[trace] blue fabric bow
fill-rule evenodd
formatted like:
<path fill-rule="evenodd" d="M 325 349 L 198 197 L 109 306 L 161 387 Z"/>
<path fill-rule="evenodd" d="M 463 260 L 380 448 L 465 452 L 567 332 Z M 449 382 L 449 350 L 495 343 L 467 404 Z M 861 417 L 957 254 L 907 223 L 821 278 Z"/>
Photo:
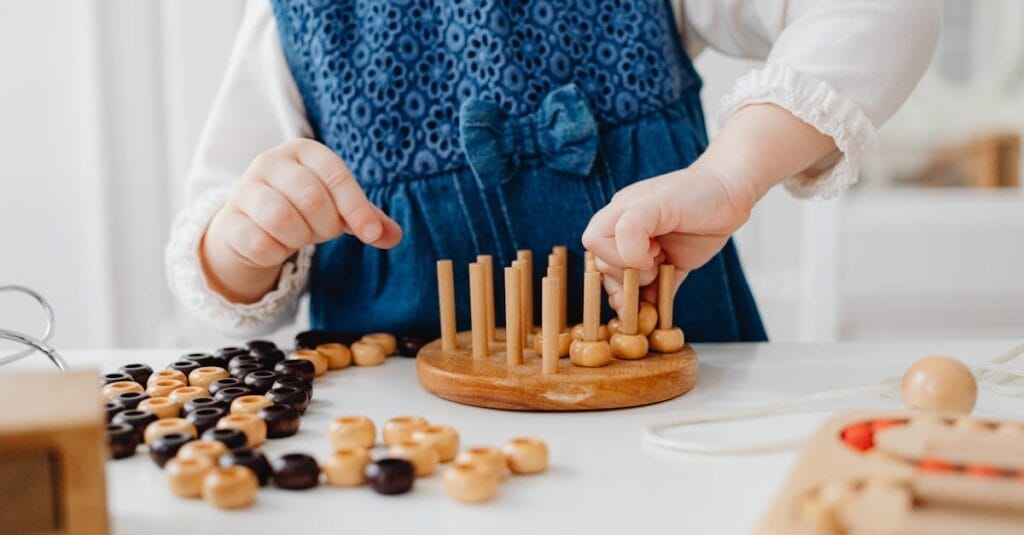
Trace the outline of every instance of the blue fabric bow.
<path fill-rule="evenodd" d="M 596 158 L 598 143 L 597 125 L 585 97 L 575 84 L 568 84 L 553 91 L 546 97 L 537 111 L 526 116 L 510 117 L 498 104 L 474 98 L 464 101 L 460 110 L 460 132 L 462 146 L 469 164 L 482 187 L 495 187 L 515 176 L 524 164 L 531 162 L 559 172 L 581 176 L 589 174 Z"/>

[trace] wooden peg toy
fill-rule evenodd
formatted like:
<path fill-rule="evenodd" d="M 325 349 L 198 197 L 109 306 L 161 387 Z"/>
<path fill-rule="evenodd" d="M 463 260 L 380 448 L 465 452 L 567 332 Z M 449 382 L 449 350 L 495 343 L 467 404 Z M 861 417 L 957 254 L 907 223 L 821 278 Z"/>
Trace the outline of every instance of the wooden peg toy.
<path fill-rule="evenodd" d="M 613 357 L 609 343 L 600 339 L 600 331 L 599 327 L 601 299 L 601 276 L 598 271 L 584 273 L 584 317 L 582 339 L 571 342 L 570 357 L 572 363 L 577 366 L 590 367 L 600 367 L 609 364 Z"/>
<path fill-rule="evenodd" d="M 613 354 L 620 359 L 632 360 L 646 357 L 648 352 L 648 342 L 646 337 L 638 332 L 639 282 L 637 269 L 627 268 L 623 274 L 623 281 L 622 304 L 623 313 L 621 317 L 621 331 L 612 335 L 610 343 Z"/>
<path fill-rule="evenodd" d="M 508 267 L 504 269 L 506 320 L 506 330 L 505 334 L 506 348 L 506 361 L 509 366 L 521 365 L 523 361 L 523 348 L 521 298 L 521 275 L 518 269 L 514 267 Z"/>
<path fill-rule="evenodd" d="M 372 447 L 376 440 L 376 428 L 372 420 L 364 416 L 344 416 L 331 420 L 328 430 L 328 437 L 334 449 L 353 448 L 361 448 L 366 449 Z"/>
<path fill-rule="evenodd" d="M 548 275 L 556 277 L 559 282 L 559 298 L 558 305 L 559 319 L 558 323 L 559 327 L 559 333 L 565 331 L 567 327 L 567 310 L 568 288 L 568 255 L 566 246 L 555 246 L 549 256 L 549 268 Z M 556 268 L 552 271 L 551 267 Z"/>
<path fill-rule="evenodd" d="M 469 274 L 471 309 L 472 351 L 473 358 L 481 359 L 490 355 L 489 348 L 486 303 L 486 284 L 484 270 L 484 266 L 478 262 L 469 264 Z"/>
<path fill-rule="evenodd" d="M 518 437 L 508 441 L 503 445 L 501 450 L 511 471 L 516 474 L 533 474 L 542 472 L 547 469 L 549 453 L 546 444 L 541 440 L 530 437 Z"/>
<path fill-rule="evenodd" d="M 930 412 L 949 412 L 967 414 L 973 409 L 977 396 L 977 382 L 969 368 L 959 361 L 947 356 L 927 356 L 914 363 L 903 376 L 901 386 L 904 402 L 909 409 Z"/>
<path fill-rule="evenodd" d="M 681 329 L 673 325 L 673 303 L 675 267 L 669 264 L 660 265 L 658 280 L 658 328 L 652 330 L 648 337 L 651 350 L 661 353 L 669 353 L 678 351 L 685 346 L 685 336 Z"/>
<path fill-rule="evenodd" d="M 353 448 L 347 447 L 336 449 L 323 464 L 322 469 L 328 484 L 339 487 L 350 487 L 359 486 L 364 483 L 364 469 L 370 461 L 370 455 L 366 449 L 359 447 Z"/>
<path fill-rule="evenodd" d="M 253 503 L 259 487 L 259 483 L 255 474 L 248 468 L 241 466 L 231 466 L 227 467 L 217 467 L 207 472 L 203 479 L 201 494 L 202 498 L 216 507 L 222 509 L 234 509 L 246 507 Z"/>
<path fill-rule="evenodd" d="M 516 260 L 512 262 L 512 267 L 516 270 L 519 277 L 519 284 L 520 292 L 519 296 L 520 322 L 519 321 L 521 342 L 520 344 L 524 351 L 528 347 L 529 336 L 533 333 L 532 318 L 532 296 L 527 291 L 527 286 L 532 275 L 526 270 L 526 263 L 520 260 Z"/>
<path fill-rule="evenodd" d="M 519 250 L 517 253 L 517 261 L 521 263 L 523 278 L 524 323 L 527 335 L 535 330 L 533 307 L 533 258 L 532 251 L 528 250 Z"/>
<path fill-rule="evenodd" d="M 565 309 L 563 301 L 564 295 L 561 289 L 564 279 L 563 275 L 564 267 L 558 264 L 562 260 L 556 255 L 553 254 L 548 256 L 551 263 L 548 268 L 547 277 L 556 281 L 560 288 L 556 296 L 556 300 L 555 309 L 557 317 L 556 323 L 557 339 L 557 353 L 560 358 L 568 356 L 571 348 L 572 336 L 571 332 L 565 329 L 564 321 Z M 543 333 L 539 333 L 534 339 L 534 349 L 538 354 L 543 354 Z"/>
<path fill-rule="evenodd" d="M 585 273 L 595 272 L 599 271 L 596 265 L 596 261 L 595 257 L 593 253 L 589 251 L 585 251 L 584 255 L 585 265 Z"/>
<path fill-rule="evenodd" d="M 461 502 L 468 503 L 482 503 L 490 500 L 496 495 L 500 479 L 495 473 L 481 464 L 469 462 L 456 462 L 445 470 L 443 477 L 443 485 L 446 493 L 451 497 Z"/>
<path fill-rule="evenodd" d="M 482 266 L 483 276 L 484 301 L 485 317 L 485 331 L 487 335 L 487 345 L 495 341 L 495 333 L 496 325 L 494 299 L 494 273 L 493 257 L 490 255 L 477 255 L 477 263 Z"/>
<path fill-rule="evenodd" d="M 443 352 L 455 351 L 458 347 L 456 338 L 457 334 L 456 311 L 454 285 L 453 262 L 449 259 L 437 260 L 437 274 L 441 339 Z"/>
<path fill-rule="evenodd" d="M 558 328 L 559 315 L 558 304 L 559 282 L 557 278 L 549 276 L 542 279 L 542 331 L 541 336 L 542 352 L 542 373 L 547 374 L 554 374 L 558 372 L 559 364 L 559 346 Z"/>

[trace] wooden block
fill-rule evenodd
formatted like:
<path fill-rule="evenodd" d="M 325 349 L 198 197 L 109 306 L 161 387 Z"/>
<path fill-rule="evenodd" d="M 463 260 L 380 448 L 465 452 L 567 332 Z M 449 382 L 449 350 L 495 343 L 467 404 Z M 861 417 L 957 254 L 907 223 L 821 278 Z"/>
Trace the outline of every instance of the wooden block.
<path fill-rule="evenodd" d="M 494 272 L 493 259 L 491 255 L 478 255 L 477 262 L 482 265 L 484 278 L 484 290 L 486 319 L 485 320 L 488 345 L 495 340 L 495 334 L 496 322 L 495 317 L 494 284 Z"/>
<path fill-rule="evenodd" d="M 524 278 L 523 283 L 524 305 L 524 314 L 525 318 L 524 325 L 526 326 L 525 333 L 529 333 L 533 331 L 535 327 L 534 321 L 533 304 L 533 270 L 532 251 L 526 250 L 519 250 L 517 253 L 517 259 L 521 264 Z M 524 348 L 526 344 L 524 340 Z"/>
<path fill-rule="evenodd" d="M 445 351 L 457 350 L 456 339 L 457 330 L 453 267 L 452 261 L 447 259 L 437 261 L 437 274 L 439 298 L 440 325 L 442 345 Z"/>
<path fill-rule="evenodd" d="M 523 349 L 521 301 L 521 275 L 518 269 L 509 266 L 504 272 L 505 279 L 506 330 L 505 334 L 506 348 L 506 360 L 509 365 L 519 365 L 523 363 Z"/>
<path fill-rule="evenodd" d="M 483 271 L 484 267 L 481 263 L 470 263 L 469 268 L 470 296 L 471 306 L 472 352 L 473 358 L 477 359 L 487 357 L 489 353 L 489 345 L 487 329 L 486 298 L 485 276 Z"/>
<path fill-rule="evenodd" d="M 559 351 L 558 345 L 559 321 L 558 296 L 560 291 L 558 278 L 548 276 L 542 280 L 542 334 L 543 340 L 542 363 L 542 373 L 547 374 L 558 374 Z"/>

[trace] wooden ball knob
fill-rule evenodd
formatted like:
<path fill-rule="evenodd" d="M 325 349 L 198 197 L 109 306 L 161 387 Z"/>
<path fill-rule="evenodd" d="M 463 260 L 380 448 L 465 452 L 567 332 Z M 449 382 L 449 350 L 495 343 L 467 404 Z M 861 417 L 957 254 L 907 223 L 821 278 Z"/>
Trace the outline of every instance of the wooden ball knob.
<path fill-rule="evenodd" d="M 459 464 L 461 463 L 476 464 L 489 471 L 496 476 L 502 478 L 506 477 L 509 473 L 509 469 L 507 461 L 504 455 L 498 448 L 487 446 L 477 446 L 462 451 L 455 457 L 455 463 Z"/>
<path fill-rule="evenodd" d="M 188 386 L 186 387 L 181 387 L 171 392 L 167 397 L 184 407 L 185 403 L 196 398 L 210 397 L 210 393 L 205 388 L 192 386 Z"/>
<path fill-rule="evenodd" d="M 203 479 L 201 493 L 203 499 L 222 509 L 234 509 L 248 506 L 253 502 L 258 491 L 259 485 L 256 475 L 249 469 L 243 466 L 236 465 L 220 468 L 215 468 L 206 473 Z"/>
<path fill-rule="evenodd" d="M 658 321 L 658 314 L 655 306 L 645 301 L 641 301 L 639 305 L 638 314 L 638 322 L 637 322 L 639 334 L 647 336 L 656 328 Z"/>
<path fill-rule="evenodd" d="M 398 416 L 387 421 L 383 428 L 383 438 L 386 445 L 390 446 L 412 439 L 412 433 L 418 430 L 426 429 L 429 425 L 426 419 L 418 416 Z"/>
<path fill-rule="evenodd" d="M 559 357 L 569 356 L 572 342 L 572 336 L 570 332 L 566 331 L 558 334 L 558 353 Z M 543 337 L 542 333 L 536 333 L 534 340 L 534 350 L 539 354 L 543 354 Z"/>
<path fill-rule="evenodd" d="M 648 353 L 648 339 L 642 334 L 629 335 L 618 332 L 613 334 L 610 342 L 612 354 L 620 359 L 633 360 L 640 359 L 646 357 Z"/>
<path fill-rule="evenodd" d="M 361 341 L 379 344 L 384 352 L 385 356 L 389 356 L 395 353 L 397 346 L 397 340 L 394 335 L 387 333 L 371 333 L 362 337 Z"/>
<path fill-rule="evenodd" d="M 350 349 L 346 345 L 339 343 L 325 343 L 317 346 L 315 350 L 327 357 L 328 363 L 328 368 L 332 370 L 337 369 L 342 369 L 348 367 L 352 361 L 352 355 Z"/>
<path fill-rule="evenodd" d="M 169 397 L 154 397 L 146 399 L 139 403 L 136 409 L 148 411 L 155 415 L 160 419 L 171 418 L 175 418 L 179 416 L 181 411 L 181 404 L 174 401 Z"/>
<path fill-rule="evenodd" d="M 580 340 L 572 341 L 570 349 L 570 358 L 572 363 L 577 366 L 586 367 L 599 367 L 604 366 L 611 362 L 613 355 L 609 343 L 604 341 L 585 342 Z"/>
<path fill-rule="evenodd" d="M 366 449 L 359 447 L 354 448 L 343 448 L 337 449 L 328 458 L 322 468 L 328 483 L 333 486 L 346 487 L 358 486 L 364 484 L 364 471 L 366 466 L 370 461 L 370 456 Z"/>
<path fill-rule="evenodd" d="M 169 418 L 159 419 L 146 426 L 143 434 L 145 444 L 150 445 L 157 438 L 164 435 L 172 433 L 182 433 L 187 434 L 195 438 L 197 435 L 196 427 L 190 422 L 184 419 L 183 418 Z"/>
<path fill-rule="evenodd" d="M 581 323 L 574 326 L 571 332 L 572 341 L 583 340 L 584 336 L 584 325 Z M 611 333 L 606 325 L 600 325 L 598 332 L 598 340 L 607 341 L 610 339 Z"/>
<path fill-rule="evenodd" d="M 317 377 L 322 376 L 328 370 L 329 364 L 328 357 L 314 349 L 300 349 L 291 354 L 288 358 L 292 360 L 305 360 L 311 362 L 314 367 L 314 375 Z"/>
<path fill-rule="evenodd" d="M 435 448 L 438 453 L 440 462 L 448 462 L 455 458 L 458 451 L 460 441 L 458 432 L 450 426 L 444 425 L 431 425 L 424 429 L 414 431 L 411 436 L 412 440 L 428 444 Z"/>
<path fill-rule="evenodd" d="M 388 453 L 390 457 L 406 459 L 413 463 L 417 477 L 426 477 L 433 474 L 439 461 L 439 454 L 436 448 L 430 444 L 409 439 L 390 446 Z"/>
<path fill-rule="evenodd" d="M 210 385 L 216 380 L 229 377 L 228 371 L 223 368 L 209 366 L 211 367 L 201 367 L 191 371 L 188 377 L 188 384 L 191 386 L 196 386 L 208 389 Z"/>
<path fill-rule="evenodd" d="M 648 337 L 650 348 L 653 351 L 661 353 L 671 353 L 679 351 L 685 346 L 685 337 L 683 332 L 679 327 L 668 329 L 656 329 L 652 331 Z"/>
<path fill-rule="evenodd" d="M 947 356 L 927 356 L 914 363 L 902 377 L 902 394 L 905 404 L 909 409 L 930 412 L 946 412 L 967 414 L 973 409 L 977 395 L 977 382 L 969 368 L 959 361 Z"/>
<path fill-rule="evenodd" d="M 219 419 L 216 425 L 216 428 L 238 429 L 246 435 L 248 447 L 257 447 L 266 441 L 267 432 L 266 423 L 255 414 L 240 413 L 238 414 L 230 414 Z"/>
<path fill-rule="evenodd" d="M 167 397 L 175 390 L 186 386 L 186 384 L 178 380 L 168 379 L 154 381 L 147 387 L 146 392 L 152 397 Z"/>
<path fill-rule="evenodd" d="M 518 437 L 510 440 L 503 445 L 502 452 L 511 471 L 518 474 L 531 474 L 543 472 L 547 468 L 549 455 L 547 446 L 543 441 L 530 437 Z"/>
<path fill-rule="evenodd" d="M 214 464 L 218 464 L 219 458 L 229 451 L 227 447 L 223 442 L 215 440 L 196 440 L 188 443 L 182 446 L 176 455 L 180 459 L 188 459 L 201 457 L 207 459 Z"/>
<path fill-rule="evenodd" d="M 244 395 L 234 399 L 230 405 L 230 410 L 231 414 L 258 414 L 260 410 L 274 404 L 272 400 L 262 395 Z"/>
<path fill-rule="evenodd" d="M 150 384 L 159 380 L 177 380 L 187 384 L 188 380 L 184 373 L 179 370 L 165 369 L 167 370 L 159 370 L 152 373 L 147 380 L 147 386 Z"/>
<path fill-rule="evenodd" d="M 139 383 L 132 381 L 119 381 L 117 382 L 109 383 L 102 388 L 102 394 L 105 401 L 111 401 L 119 395 L 128 392 L 135 392 L 142 393 L 146 391 Z"/>
<path fill-rule="evenodd" d="M 610 319 L 606 326 L 610 333 L 611 336 L 621 331 L 621 321 L 618 317 Z"/>
<path fill-rule="evenodd" d="M 456 500 L 466 503 L 480 503 L 492 499 L 496 494 L 500 479 L 494 472 L 479 464 L 473 463 L 461 463 L 457 462 L 446 469 L 443 475 L 443 485 L 447 494 Z"/>
<path fill-rule="evenodd" d="M 374 366 L 382 364 L 385 360 L 387 355 L 381 345 L 377 343 L 360 340 L 352 344 L 350 348 L 354 364 L 358 366 Z"/>
<path fill-rule="evenodd" d="M 373 421 L 364 416 L 345 416 L 333 419 L 329 424 L 328 431 L 328 437 L 334 449 L 355 448 L 367 449 L 373 446 L 376 439 L 376 429 Z"/>
<path fill-rule="evenodd" d="M 182 459 L 177 457 L 170 460 L 165 464 L 164 473 L 171 491 L 179 497 L 194 498 L 201 496 L 204 477 L 214 466 L 210 460 L 203 457 Z"/>

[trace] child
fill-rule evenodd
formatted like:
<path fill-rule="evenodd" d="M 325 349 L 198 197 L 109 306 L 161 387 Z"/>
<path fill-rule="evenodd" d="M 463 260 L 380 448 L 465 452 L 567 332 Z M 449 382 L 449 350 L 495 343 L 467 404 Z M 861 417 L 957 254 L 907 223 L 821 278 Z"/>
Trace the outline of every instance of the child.
<path fill-rule="evenodd" d="M 875 142 L 876 129 L 903 101 L 927 66 L 938 34 L 938 8 L 929 0 L 672 0 L 253 0 L 247 10 L 225 79 L 202 136 L 188 182 L 188 204 L 174 225 L 166 256 L 171 288 L 190 311 L 235 333 L 267 331 L 293 316 L 301 292 L 310 291 L 312 326 L 349 332 L 385 331 L 437 335 L 435 260 L 450 257 L 460 271 L 479 254 L 494 254 L 495 281 L 519 248 L 537 252 L 535 286 L 551 245 L 569 245 L 571 274 L 581 270 L 583 245 L 596 255 L 613 306 L 618 306 L 622 267 L 640 268 L 644 285 L 652 281 L 657 263 L 675 263 L 680 281 L 675 316 L 691 341 L 761 341 L 767 338 L 730 237 L 746 220 L 758 199 L 780 181 L 797 196 L 831 197 L 856 181 L 858 156 Z M 704 42 L 730 55 L 766 58 L 765 68 L 747 73 L 725 99 L 720 135 L 708 146 L 699 96 L 701 81 L 690 62 Z M 469 325 L 466 272 L 456 271 L 460 326 Z M 579 299 L 570 299 L 570 319 L 579 320 Z M 569 296 L 581 295 L 580 277 L 575 276 Z"/>

